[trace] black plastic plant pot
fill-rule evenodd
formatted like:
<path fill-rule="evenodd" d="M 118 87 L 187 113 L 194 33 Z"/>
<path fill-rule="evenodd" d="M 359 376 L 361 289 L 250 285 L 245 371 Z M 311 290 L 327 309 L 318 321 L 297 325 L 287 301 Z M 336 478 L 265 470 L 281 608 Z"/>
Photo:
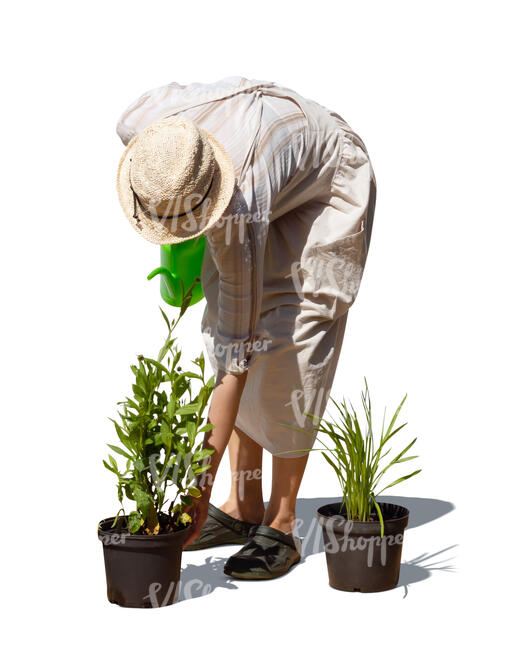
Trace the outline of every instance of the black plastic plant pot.
<path fill-rule="evenodd" d="M 112 528 L 115 518 L 111 517 L 101 521 L 98 528 L 98 536 L 103 545 L 108 600 L 123 607 L 149 608 L 170 605 L 175 601 L 179 590 L 182 548 L 188 532 L 187 527 L 177 531 L 153 535 L 140 535 L 128 533 L 124 517 L 119 517 L 116 527 Z"/>
<path fill-rule="evenodd" d="M 346 591 L 374 592 L 392 589 L 398 584 L 404 531 L 408 523 L 409 511 L 404 507 L 388 503 L 379 503 L 384 522 L 384 534 L 382 538 L 379 519 L 375 512 L 373 521 L 363 522 L 348 520 L 341 510 L 341 502 L 324 505 L 318 509 L 317 516 L 323 532 L 329 582 L 333 588 Z"/>

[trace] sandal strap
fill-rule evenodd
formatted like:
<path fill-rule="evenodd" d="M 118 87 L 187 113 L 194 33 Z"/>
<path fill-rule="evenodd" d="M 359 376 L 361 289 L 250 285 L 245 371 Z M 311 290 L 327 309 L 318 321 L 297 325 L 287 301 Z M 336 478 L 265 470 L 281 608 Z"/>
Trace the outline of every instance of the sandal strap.
<path fill-rule="evenodd" d="M 238 534 L 248 536 L 249 532 L 256 524 L 236 519 L 225 513 L 210 503 L 208 509 L 208 514 L 219 523 Z"/>
<path fill-rule="evenodd" d="M 250 537 L 262 536 L 287 545 L 295 550 L 298 550 L 294 535 L 286 534 L 279 530 L 269 526 L 263 525 L 254 525 L 249 532 Z"/>

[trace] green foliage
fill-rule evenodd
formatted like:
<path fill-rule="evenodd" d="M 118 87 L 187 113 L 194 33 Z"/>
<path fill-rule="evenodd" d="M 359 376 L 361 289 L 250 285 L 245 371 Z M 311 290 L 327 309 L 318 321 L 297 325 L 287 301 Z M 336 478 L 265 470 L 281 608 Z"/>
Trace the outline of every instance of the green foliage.
<path fill-rule="evenodd" d="M 137 363 L 131 366 L 134 377 L 131 396 L 121 402 L 117 420 L 112 420 L 120 445 L 108 445 L 119 458 L 109 455 L 107 461 L 103 461 L 104 466 L 116 475 L 118 496 L 121 503 L 121 512 L 125 512 L 123 502 L 125 498 L 135 503 L 127 517 L 129 532 L 155 534 L 187 524 L 192 520 L 184 508 L 193 503 L 193 499 L 201 496 L 200 489 L 195 485 L 197 476 L 208 469 L 207 459 L 214 451 L 203 447 L 204 433 L 213 427 L 206 420 L 204 413 L 214 386 L 214 376 L 206 381 L 203 353 L 193 361 L 195 371 L 183 371 L 180 365 L 181 351 L 177 348 L 174 330 L 189 305 L 192 287 L 184 299 L 179 317 L 171 322 L 161 309 L 169 333 L 156 359 L 138 356 Z M 124 469 L 119 468 L 118 461 L 124 462 Z"/>
<path fill-rule="evenodd" d="M 387 471 L 399 464 L 417 458 L 417 456 L 405 456 L 416 442 L 416 438 L 390 460 L 382 461 L 391 451 L 389 442 L 407 423 L 396 426 L 399 414 L 406 399 L 405 395 L 386 428 L 384 416 L 378 442 L 375 442 L 371 402 L 367 380 L 361 395 L 363 410 L 363 419 L 359 417 L 353 405 L 344 400 L 339 404 L 330 398 L 336 408 L 339 420 L 322 419 L 317 431 L 327 436 L 334 445 L 330 448 L 318 437 L 320 444 L 326 449 L 321 453 L 337 474 L 343 493 L 343 503 L 348 519 L 368 522 L 373 512 L 377 512 L 383 537 L 384 524 L 381 511 L 375 498 L 389 488 L 419 473 L 420 469 L 391 481 L 385 488 L 379 489 L 380 484 Z"/>
<path fill-rule="evenodd" d="M 406 424 L 396 426 L 398 416 L 406 399 L 405 395 L 386 428 L 384 416 L 378 442 L 375 442 L 371 402 L 367 380 L 361 395 L 363 410 L 363 415 L 361 419 L 352 404 L 343 400 L 339 405 L 331 396 L 330 399 L 336 407 L 338 419 L 322 418 L 319 425 L 315 428 L 319 435 L 317 439 L 322 448 L 321 453 L 337 475 L 343 494 L 341 509 L 350 520 L 369 521 L 377 512 L 382 536 L 384 532 L 384 522 L 376 497 L 389 488 L 419 473 L 420 469 L 391 481 L 385 488 L 379 489 L 380 484 L 387 471 L 401 463 L 417 458 L 417 456 L 405 456 L 418 439 L 416 438 L 389 461 L 382 460 L 392 451 L 388 445 L 390 441 Z M 327 445 L 323 440 L 325 436 L 332 446 Z"/>

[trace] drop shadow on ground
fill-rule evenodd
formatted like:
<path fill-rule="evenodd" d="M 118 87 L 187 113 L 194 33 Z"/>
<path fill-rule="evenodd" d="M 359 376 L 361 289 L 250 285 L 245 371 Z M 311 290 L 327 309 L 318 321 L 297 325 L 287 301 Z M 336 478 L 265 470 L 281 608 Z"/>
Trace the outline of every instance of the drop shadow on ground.
<path fill-rule="evenodd" d="M 401 564 L 398 587 L 403 587 L 404 591 L 403 598 L 406 598 L 409 592 L 409 586 L 414 583 L 417 583 L 425 580 L 432 576 L 435 571 L 454 572 L 456 568 L 451 564 L 445 564 L 453 559 L 452 557 L 445 558 L 441 555 L 459 546 L 455 544 L 434 553 L 424 553 L 417 557 Z M 438 558 L 432 562 L 433 558 Z"/>
<path fill-rule="evenodd" d="M 206 561 L 195 565 L 192 560 L 197 552 L 183 552 L 183 566 L 179 602 L 208 595 L 219 588 L 232 590 L 238 588 L 237 582 L 223 573 L 223 567 L 227 558 L 240 547 L 227 546 L 211 549 L 212 554 L 207 556 Z M 323 552 L 324 548 L 321 530 L 316 518 L 318 508 L 328 503 L 339 501 L 338 495 L 331 497 L 298 499 L 296 512 L 297 522 L 297 532 L 302 540 L 302 563 L 311 555 Z M 451 560 L 452 558 L 441 559 L 440 555 L 457 546 L 453 545 L 433 553 L 425 553 L 412 560 L 402 563 L 398 586 L 404 588 L 404 598 L 408 595 L 409 585 L 424 581 L 436 571 L 454 571 L 454 566 L 442 564 Z M 442 517 L 455 509 L 454 504 L 444 500 L 412 497 L 390 496 L 385 500 L 406 507 L 410 512 L 409 529 L 419 527 Z"/>
<path fill-rule="evenodd" d="M 223 573 L 223 568 L 228 556 L 234 552 L 238 547 L 225 546 L 212 549 L 216 554 L 207 557 L 203 563 L 198 564 L 194 564 L 192 560 L 197 552 L 184 552 L 182 562 L 183 568 L 181 572 L 181 581 L 178 602 L 208 595 L 218 588 L 229 589 L 236 589 L 238 588 L 234 582 L 230 577 Z M 226 549 L 226 555 L 222 558 L 221 553 L 222 548 Z"/>

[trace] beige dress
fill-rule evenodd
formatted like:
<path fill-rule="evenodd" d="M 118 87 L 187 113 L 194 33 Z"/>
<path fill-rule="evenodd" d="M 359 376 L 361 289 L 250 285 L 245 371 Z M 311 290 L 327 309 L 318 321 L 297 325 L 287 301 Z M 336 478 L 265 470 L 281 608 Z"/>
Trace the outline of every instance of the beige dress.
<path fill-rule="evenodd" d="M 233 160 L 237 180 L 235 192 L 222 227 L 209 231 L 201 278 L 206 301 L 202 322 L 202 331 L 209 359 L 215 371 L 220 369 L 236 374 L 249 370 L 235 425 L 275 456 L 298 457 L 314 444 L 314 428 L 325 409 L 337 365 L 349 309 L 358 293 L 370 239 L 376 193 L 375 177 L 364 143 L 340 116 L 318 104 L 271 82 L 231 77 L 212 84 L 169 85 L 146 92 L 123 113 L 116 128 L 124 144 L 154 120 L 177 114 L 190 118 L 218 139 Z"/>

